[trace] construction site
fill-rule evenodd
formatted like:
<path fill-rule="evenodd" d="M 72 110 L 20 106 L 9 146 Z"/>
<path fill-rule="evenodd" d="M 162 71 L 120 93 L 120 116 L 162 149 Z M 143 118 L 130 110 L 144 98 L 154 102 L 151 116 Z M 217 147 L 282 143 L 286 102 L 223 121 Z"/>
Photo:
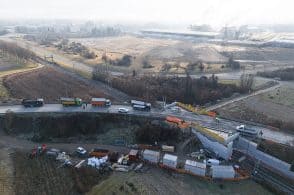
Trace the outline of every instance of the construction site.
<path fill-rule="evenodd" d="M 275 194 L 294 195 L 294 65 L 294 25 L 264 24 L 252 25 L 258 22 L 266 22 L 260 11 L 275 8 L 265 15 L 269 17 L 285 17 L 275 9 L 279 4 L 249 2 L 198 2 L 188 1 L 156 2 L 143 0 L 139 3 L 127 0 L 123 2 L 101 1 L 84 2 L 77 0 L 69 2 L 36 2 L 14 0 L 0 4 L 0 195 L 92 195 L 185 194 L 223 194 L 246 195 L 257 194 L 264 195 Z M 41 12 L 43 19 L 2 20 L 2 15 L 10 12 L 13 16 L 21 13 L 29 18 Z M 241 23 L 253 16 L 254 20 L 251 25 Z M 247 10 L 255 10 L 258 17 Z M 45 19 L 48 15 L 55 19 Z M 224 14 L 233 15 L 228 18 Z M 16 5 L 21 8 L 15 10 Z M 68 17 L 77 19 L 64 19 Z"/>

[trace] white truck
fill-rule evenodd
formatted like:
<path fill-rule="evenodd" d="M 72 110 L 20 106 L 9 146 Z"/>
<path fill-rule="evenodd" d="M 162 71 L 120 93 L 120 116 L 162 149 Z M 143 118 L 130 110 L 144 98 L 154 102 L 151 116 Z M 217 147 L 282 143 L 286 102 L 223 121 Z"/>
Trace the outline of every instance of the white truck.
<path fill-rule="evenodd" d="M 236 129 L 240 134 L 240 135 L 248 137 L 258 137 L 262 135 L 262 131 L 259 129 L 248 128 L 244 125 L 240 125 L 236 127 Z"/>

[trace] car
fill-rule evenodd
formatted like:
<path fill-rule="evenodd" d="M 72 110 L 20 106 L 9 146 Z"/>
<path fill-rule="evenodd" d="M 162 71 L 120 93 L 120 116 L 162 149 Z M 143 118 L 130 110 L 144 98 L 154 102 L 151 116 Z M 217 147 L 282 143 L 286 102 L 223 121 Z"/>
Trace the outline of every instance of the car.
<path fill-rule="evenodd" d="M 118 112 L 121 113 L 128 113 L 129 109 L 125 108 L 118 108 Z"/>
<path fill-rule="evenodd" d="M 76 149 L 76 153 L 81 156 L 85 156 L 87 153 L 87 152 L 83 147 L 79 147 Z"/>

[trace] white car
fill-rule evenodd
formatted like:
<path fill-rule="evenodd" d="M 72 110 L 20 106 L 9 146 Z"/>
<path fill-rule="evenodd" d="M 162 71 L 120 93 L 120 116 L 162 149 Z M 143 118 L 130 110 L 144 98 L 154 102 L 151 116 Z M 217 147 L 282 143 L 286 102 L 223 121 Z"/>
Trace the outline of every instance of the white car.
<path fill-rule="evenodd" d="M 78 154 L 82 156 L 86 155 L 87 153 L 87 152 L 84 148 L 80 147 L 79 146 L 76 150 L 77 154 Z"/>
<path fill-rule="evenodd" d="M 118 112 L 121 113 L 128 113 L 129 109 L 125 108 L 118 108 Z"/>

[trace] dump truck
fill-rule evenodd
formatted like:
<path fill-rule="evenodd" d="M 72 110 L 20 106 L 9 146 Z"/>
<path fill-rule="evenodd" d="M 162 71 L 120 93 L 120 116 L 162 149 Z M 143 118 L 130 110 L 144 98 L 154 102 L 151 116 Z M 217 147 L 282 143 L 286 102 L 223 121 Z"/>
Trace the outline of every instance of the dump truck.
<path fill-rule="evenodd" d="M 92 98 L 91 101 L 91 105 L 97 107 L 106 107 L 111 106 L 111 101 L 109 99 L 103 98 Z"/>
<path fill-rule="evenodd" d="M 41 98 L 36 99 L 32 100 L 34 99 L 23 99 L 22 101 L 22 105 L 25 107 L 40 107 L 44 105 L 44 100 Z"/>
<path fill-rule="evenodd" d="M 106 156 L 110 153 L 110 151 L 106 149 L 94 148 L 93 150 L 89 152 L 89 156 L 100 158 Z"/>
<path fill-rule="evenodd" d="M 62 97 L 61 99 L 60 97 L 61 104 L 64 106 L 81 106 L 83 102 L 82 103 L 82 99 L 78 98 L 66 98 Z"/>

